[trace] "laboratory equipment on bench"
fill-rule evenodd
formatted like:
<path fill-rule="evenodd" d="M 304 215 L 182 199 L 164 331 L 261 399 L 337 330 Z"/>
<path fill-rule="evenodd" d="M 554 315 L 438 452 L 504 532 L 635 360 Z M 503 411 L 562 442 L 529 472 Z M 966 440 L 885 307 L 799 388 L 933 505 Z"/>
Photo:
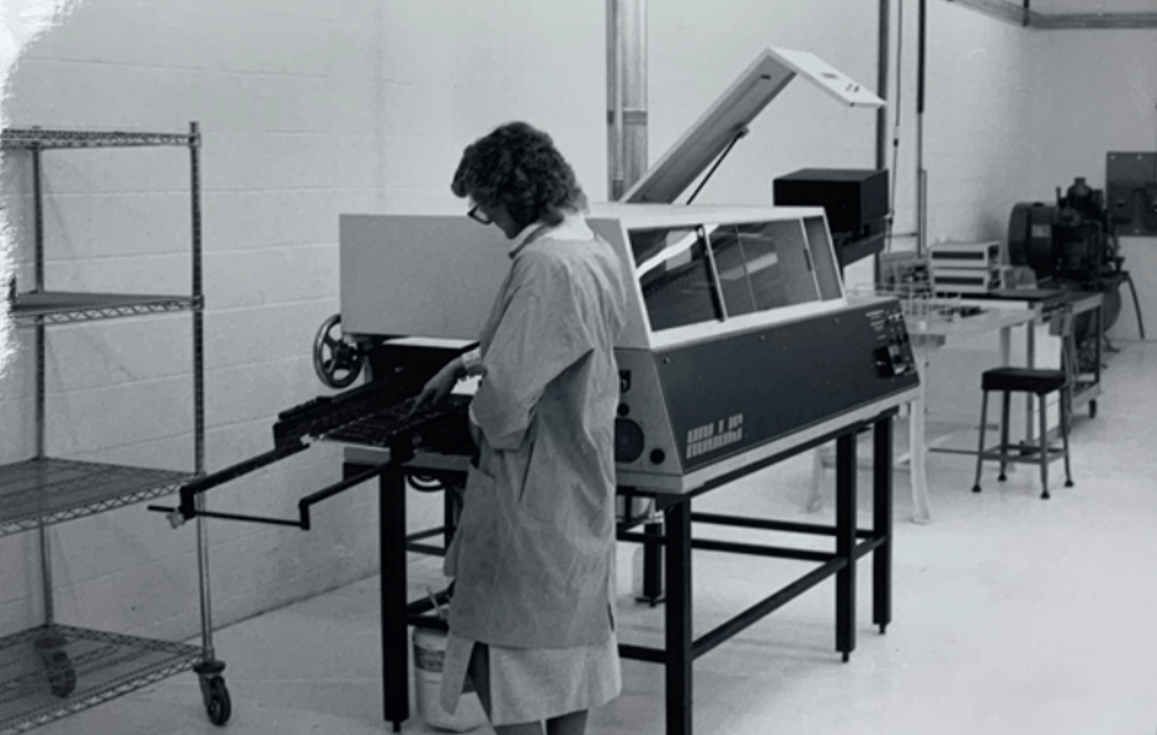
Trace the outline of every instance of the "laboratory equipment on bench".
<path fill-rule="evenodd" d="M 948 241 L 931 244 L 929 256 L 933 291 L 939 295 L 954 295 L 983 294 L 1003 287 L 1004 260 L 1002 244 L 998 241 L 967 242 Z"/>
<path fill-rule="evenodd" d="M 1080 345 L 1093 337 L 1099 338 L 1113 326 L 1119 316 L 1122 304 L 1120 288 L 1124 283 L 1130 287 L 1140 334 L 1144 340 L 1144 328 L 1136 292 L 1130 273 L 1122 268 L 1125 259 L 1120 253 L 1116 219 L 1106 205 L 1104 191 L 1090 187 L 1084 177 L 1077 177 L 1063 195 L 1058 186 L 1056 204 L 1021 202 L 1014 206 L 1009 220 L 1008 255 L 1010 265 L 1029 267 L 1036 273 L 1038 287 L 1099 293 L 1105 296 L 1099 331 L 1095 332 L 1092 318 L 1078 318 L 1074 331 L 1076 340 Z"/>

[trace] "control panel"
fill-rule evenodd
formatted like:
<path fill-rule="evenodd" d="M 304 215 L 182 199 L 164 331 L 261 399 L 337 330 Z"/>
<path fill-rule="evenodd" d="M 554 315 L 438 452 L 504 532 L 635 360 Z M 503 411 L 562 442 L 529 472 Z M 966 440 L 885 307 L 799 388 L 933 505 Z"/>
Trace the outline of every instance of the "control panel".
<path fill-rule="evenodd" d="M 868 318 L 877 332 L 881 343 L 875 350 L 875 362 L 880 375 L 884 377 L 902 376 L 916 371 L 916 365 L 903 313 L 898 309 L 889 309 L 880 314 L 869 313 Z"/>

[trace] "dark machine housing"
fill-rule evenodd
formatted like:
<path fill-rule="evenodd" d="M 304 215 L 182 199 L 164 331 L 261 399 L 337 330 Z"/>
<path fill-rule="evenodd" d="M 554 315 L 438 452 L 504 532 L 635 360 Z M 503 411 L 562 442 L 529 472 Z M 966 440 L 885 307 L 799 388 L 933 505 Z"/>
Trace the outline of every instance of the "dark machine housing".
<path fill-rule="evenodd" d="M 843 266 L 880 252 L 883 247 L 889 211 L 888 182 L 888 170 L 862 169 L 830 169 L 808 168 L 773 180 L 773 199 L 776 206 L 822 206 L 825 211 L 839 262 Z"/>

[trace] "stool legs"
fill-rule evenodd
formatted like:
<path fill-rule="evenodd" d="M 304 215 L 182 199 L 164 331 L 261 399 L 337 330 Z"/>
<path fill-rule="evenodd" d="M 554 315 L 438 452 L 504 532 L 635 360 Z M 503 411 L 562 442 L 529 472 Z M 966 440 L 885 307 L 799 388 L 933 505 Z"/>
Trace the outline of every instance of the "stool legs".
<path fill-rule="evenodd" d="M 1000 472 L 997 479 L 1002 482 L 1007 480 L 1006 476 L 1007 460 L 1009 444 L 1009 416 L 1010 412 L 1011 396 L 1009 391 L 1002 391 L 1002 401 L 1000 450 L 1001 454 Z"/>
<path fill-rule="evenodd" d="M 1017 462 L 1035 463 L 1039 465 L 1042 490 L 1040 497 L 1049 500 L 1048 463 L 1062 451 L 1065 465 L 1065 487 L 1072 487 L 1069 433 L 1071 407 L 1071 378 L 1066 374 L 1064 384 L 1058 385 L 1060 378 L 1053 370 L 1024 373 L 994 370 L 991 375 L 986 372 L 982 392 L 981 424 L 979 434 L 976 469 L 972 491 L 977 494 L 982 490 L 980 482 L 984 460 L 1000 462 L 1000 481 L 1006 480 L 1007 465 Z M 1015 457 L 1010 439 L 1010 426 L 1011 396 L 1013 392 L 1034 394 L 1039 404 L 1039 445 L 1034 449 L 1028 441 L 1019 441 Z M 999 446 L 991 450 L 985 447 L 989 393 L 997 390 L 1002 394 Z M 1047 397 L 1059 389 L 1060 432 L 1063 448 L 1051 448 L 1049 443 Z M 1032 428 L 1031 414 L 1027 425 Z M 1031 456 L 1034 450 L 1038 456 Z"/>
<path fill-rule="evenodd" d="M 1047 430 L 1047 407 L 1046 396 L 1038 396 L 1040 407 L 1040 444 L 1039 453 L 1042 487 L 1041 499 L 1050 499 L 1048 488 L 1048 468 L 1049 452 Z"/>
<path fill-rule="evenodd" d="M 1071 408 L 1070 401 L 1070 397 L 1066 392 L 1062 391 L 1061 396 L 1061 430 L 1063 446 L 1065 472 L 1066 478 L 1065 487 L 1072 487 L 1074 483 L 1071 478 L 1070 458 L 1069 447 L 1069 427 Z"/>
<path fill-rule="evenodd" d="M 982 412 L 980 424 L 979 441 L 977 456 L 976 470 L 974 484 L 972 490 L 975 494 L 981 492 L 980 480 L 982 469 L 985 437 L 987 420 L 988 392 L 982 390 Z"/>

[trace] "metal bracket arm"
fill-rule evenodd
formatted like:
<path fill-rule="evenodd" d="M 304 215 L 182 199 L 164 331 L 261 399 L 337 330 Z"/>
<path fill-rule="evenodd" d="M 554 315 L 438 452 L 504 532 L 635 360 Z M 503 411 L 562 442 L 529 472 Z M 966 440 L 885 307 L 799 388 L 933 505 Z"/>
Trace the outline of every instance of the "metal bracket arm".
<path fill-rule="evenodd" d="M 149 506 L 147 510 L 167 513 L 175 527 L 195 517 L 199 517 L 297 527 L 303 530 L 311 530 L 311 507 L 381 474 L 391 466 L 390 461 L 378 464 L 363 472 L 301 498 L 298 503 L 299 519 L 289 519 L 208 511 L 196 508 L 194 496 L 260 467 L 289 455 L 280 450 L 275 450 L 201 479 L 210 481 L 199 485 L 194 481 L 181 488 L 182 499 L 180 508 Z M 303 445 L 290 454 L 307 447 Z M 244 471 L 238 471 L 244 465 Z"/>

